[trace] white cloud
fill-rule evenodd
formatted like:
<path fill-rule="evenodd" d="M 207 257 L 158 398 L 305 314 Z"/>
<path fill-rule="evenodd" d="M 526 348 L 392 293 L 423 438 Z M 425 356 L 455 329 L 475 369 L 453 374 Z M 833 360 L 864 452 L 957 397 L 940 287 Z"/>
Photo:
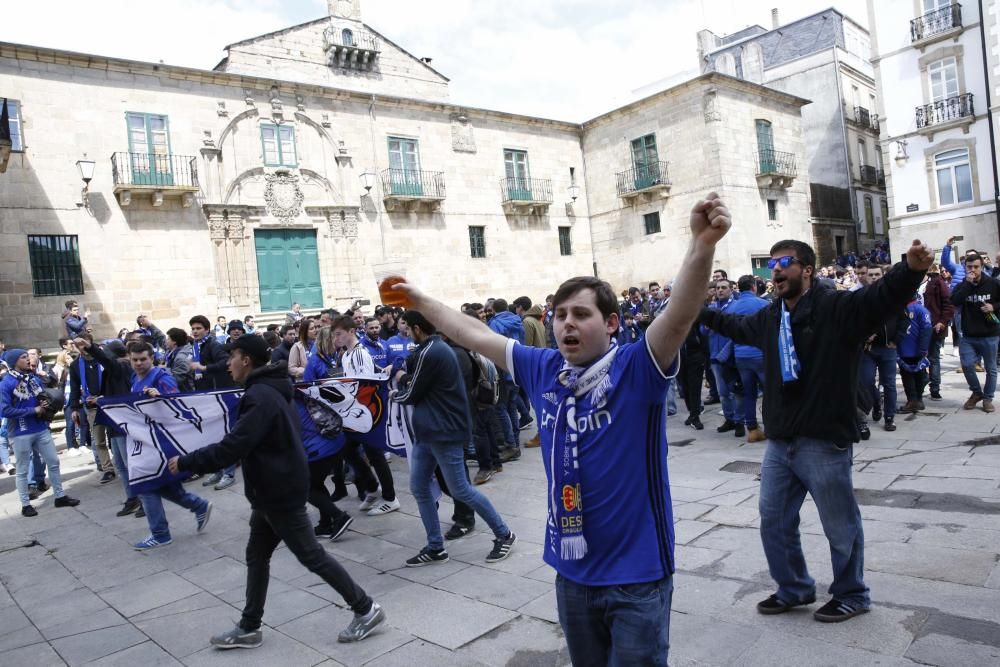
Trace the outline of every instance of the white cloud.
<path fill-rule="evenodd" d="M 452 99 L 458 103 L 575 121 L 598 115 L 631 96 L 633 90 L 675 74 L 697 68 L 695 33 L 704 26 L 724 35 L 756 22 L 769 28 L 771 5 L 779 8 L 784 22 L 827 8 L 831 0 L 773 0 L 768 4 L 737 0 L 506 0 L 502 2 L 474 2 L 459 0 L 369 0 L 363 3 L 364 21 L 417 56 L 434 57 L 433 66 L 451 79 Z M 71 0 L 44 0 L 7 6 L 0 30 L 0 40 L 136 59 L 211 69 L 224 54 L 224 45 L 325 15 L 326 0 L 175 0 L 154 3 L 147 0 L 95 0 L 87 4 Z M 864 0 L 844 0 L 839 7 L 865 26 L 868 22 Z"/>

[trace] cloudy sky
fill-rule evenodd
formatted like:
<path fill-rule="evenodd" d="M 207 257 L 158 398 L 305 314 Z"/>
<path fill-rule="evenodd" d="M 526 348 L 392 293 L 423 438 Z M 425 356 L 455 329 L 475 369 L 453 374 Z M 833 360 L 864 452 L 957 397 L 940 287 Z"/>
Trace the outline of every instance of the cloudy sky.
<path fill-rule="evenodd" d="M 770 27 L 770 7 L 778 7 L 783 23 L 829 7 L 833 0 L 614 0 L 510 0 L 482 2 L 467 0 L 363 0 L 363 21 L 415 55 L 433 57 L 433 66 L 451 79 L 451 97 L 456 103 L 573 121 L 583 121 L 634 97 L 635 91 L 658 81 L 683 78 L 697 70 L 695 32 L 707 27 L 721 36 L 755 23 Z M 224 56 L 224 45 L 326 15 L 326 0 L 89 0 L 37 0 L 7 3 L 0 27 L 0 41 L 55 47 L 74 51 L 210 69 Z M 836 7 L 863 25 L 867 25 L 866 0 L 840 0 Z"/>

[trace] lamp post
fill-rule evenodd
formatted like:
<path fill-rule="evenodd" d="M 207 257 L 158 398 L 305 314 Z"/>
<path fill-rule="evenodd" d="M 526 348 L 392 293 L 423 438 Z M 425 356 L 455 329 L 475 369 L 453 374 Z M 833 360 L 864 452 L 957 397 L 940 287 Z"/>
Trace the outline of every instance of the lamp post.
<path fill-rule="evenodd" d="M 365 190 L 366 194 L 370 194 L 371 190 L 375 185 L 377 176 L 373 169 L 366 169 L 359 177 L 362 185 Z"/>
<path fill-rule="evenodd" d="M 574 183 L 570 185 L 568 191 L 570 196 L 573 203 L 576 201 L 579 196 L 580 192 L 580 187 Z"/>
<path fill-rule="evenodd" d="M 80 206 L 89 211 L 89 184 L 93 177 L 96 164 L 94 160 L 88 160 L 85 153 L 82 159 L 78 160 L 76 163 L 80 177 L 84 184 L 81 194 L 82 201 Z"/>

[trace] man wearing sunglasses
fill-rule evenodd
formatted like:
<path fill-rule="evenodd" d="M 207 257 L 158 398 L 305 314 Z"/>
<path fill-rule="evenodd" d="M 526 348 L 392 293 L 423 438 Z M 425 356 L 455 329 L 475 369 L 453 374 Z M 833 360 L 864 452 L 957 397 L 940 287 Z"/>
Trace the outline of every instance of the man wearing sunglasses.
<path fill-rule="evenodd" d="M 916 291 L 934 256 L 922 242 L 914 240 L 905 258 L 876 283 L 853 292 L 839 291 L 815 284 L 815 253 L 809 245 L 790 239 L 773 245 L 769 263 L 777 297 L 774 303 L 751 315 L 741 316 L 704 308 L 699 321 L 740 344 L 757 346 L 763 350 L 765 374 L 763 412 L 769 439 L 762 466 L 760 495 L 761 537 L 771 576 L 778 585 L 777 592 L 756 605 L 761 614 L 779 614 L 816 601 L 815 581 L 808 573 L 798 530 L 799 512 L 807 491 L 814 499 L 831 551 L 833 571 L 832 599 L 813 614 L 821 622 L 840 622 L 869 611 L 870 593 L 863 579 L 863 532 L 860 512 L 853 493 L 852 472 L 853 445 L 860 437 L 855 411 L 859 358 L 865 335 L 880 325 L 887 314 L 900 311 Z"/>

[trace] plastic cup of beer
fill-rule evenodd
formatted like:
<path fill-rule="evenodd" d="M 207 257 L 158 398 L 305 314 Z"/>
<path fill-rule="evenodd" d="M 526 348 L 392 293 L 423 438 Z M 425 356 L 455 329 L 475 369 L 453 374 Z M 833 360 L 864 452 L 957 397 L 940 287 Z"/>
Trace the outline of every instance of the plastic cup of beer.
<path fill-rule="evenodd" d="M 405 281 L 405 264 L 400 261 L 388 261 L 373 265 L 373 269 L 378 288 L 382 305 L 409 307 L 409 300 L 404 292 L 391 289 L 394 285 Z"/>

